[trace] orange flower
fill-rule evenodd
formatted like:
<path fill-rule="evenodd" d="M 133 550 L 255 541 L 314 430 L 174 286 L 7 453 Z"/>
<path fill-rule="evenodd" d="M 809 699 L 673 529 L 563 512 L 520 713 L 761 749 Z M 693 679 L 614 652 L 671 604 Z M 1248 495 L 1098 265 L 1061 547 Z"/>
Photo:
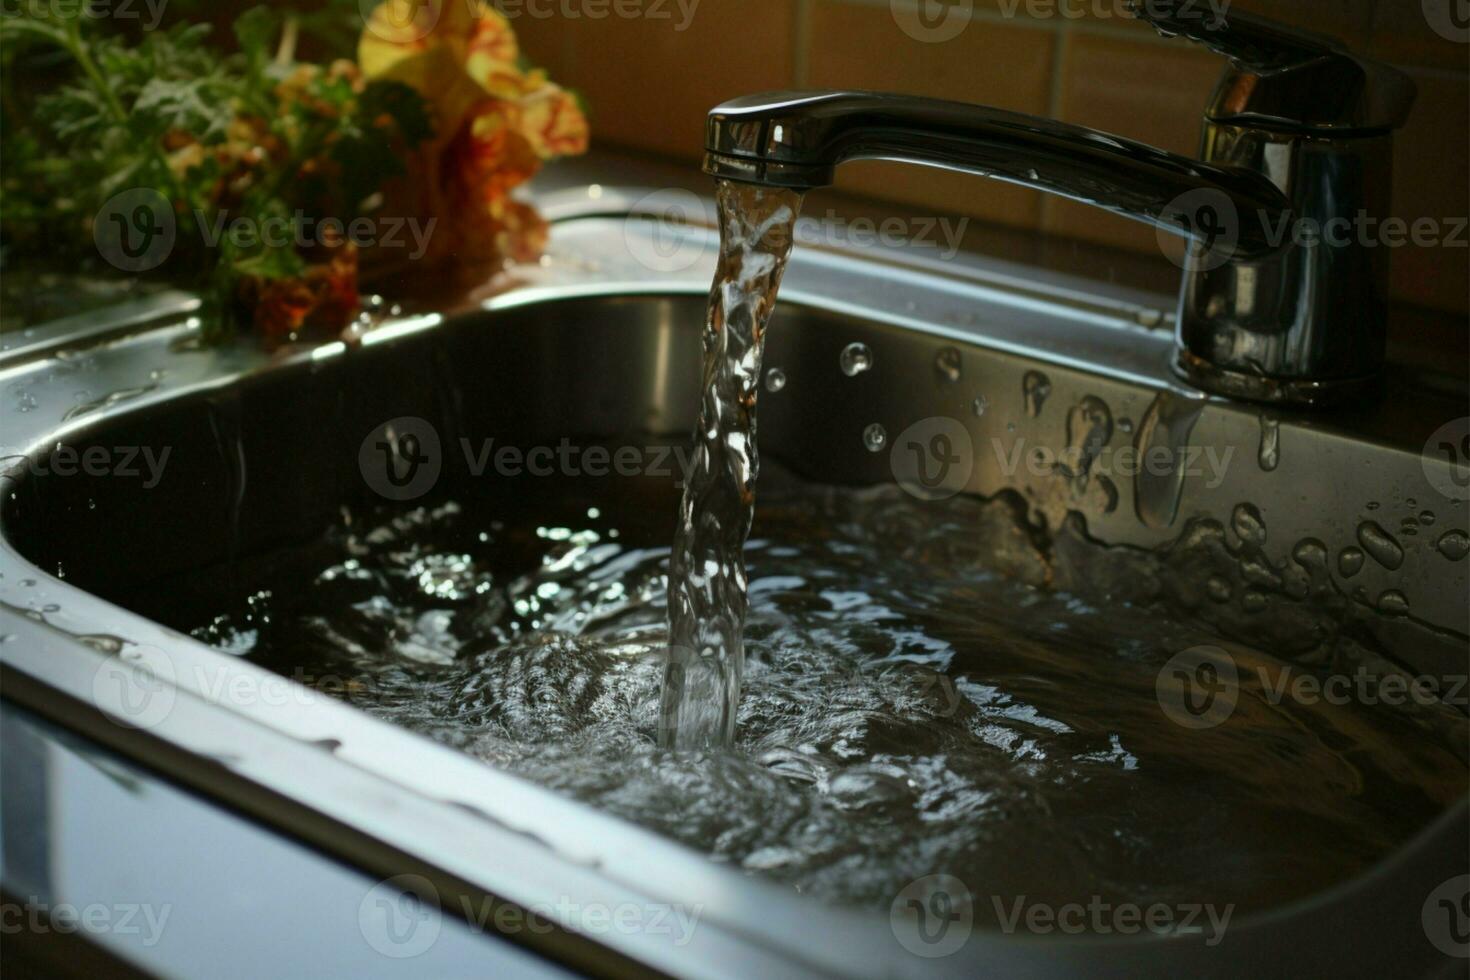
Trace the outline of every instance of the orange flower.
<path fill-rule="evenodd" d="M 528 206 L 510 200 L 510 191 L 534 175 L 543 161 L 586 151 L 588 136 L 587 122 L 574 96 L 550 82 L 542 70 L 523 70 L 516 38 L 508 20 L 481 0 L 387 0 L 374 10 L 359 41 L 358 60 L 366 78 L 390 78 L 413 86 L 432 107 L 438 136 L 409 157 L 408 176 L 385 189 L 385 213 L 436 221 L 428 256 L 472 263 L 534 259 L 544 245 L 546 226 Z"/>
<path fill-rule="evenodd" d="M 357 284 L 357 249 L 351 241 L 345 241 L 330 250 L 330 256 L 324 261 L 310 264 L 302 276 L 286 278 L 243 278 L 239 285 L 239 298 L 251 313 L 253 327 L 273 344 L 293 340 L 305 328 L 338 329 L 352 318 L 358 307 Z"/>

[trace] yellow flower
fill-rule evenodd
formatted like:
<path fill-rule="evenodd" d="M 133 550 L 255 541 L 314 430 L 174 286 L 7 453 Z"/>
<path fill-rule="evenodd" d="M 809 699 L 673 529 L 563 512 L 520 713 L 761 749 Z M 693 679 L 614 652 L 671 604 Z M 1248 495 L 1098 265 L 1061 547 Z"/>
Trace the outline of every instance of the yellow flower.
<path fill-rule="evenodd" d="M 385 195 L 398 210 L 437 222 L 431 255 L 469 261 L 534 257 L 545 240 L 545 226 L 531 209 L 509 200 L 510 190 L 533 176 L 542 161 L 586 151 L 588 122 L 574 96 L 549 81 L 544 71 L 522 69 L 519 47 L 509 21 L 482 0 L 386 0 L 374 10 L 359 41 L 358 60 L 365 77 L 397 80 L 415 88 L 429 104 L 436 119 L 436 137 L 408 158 L 409 177 Z"/>

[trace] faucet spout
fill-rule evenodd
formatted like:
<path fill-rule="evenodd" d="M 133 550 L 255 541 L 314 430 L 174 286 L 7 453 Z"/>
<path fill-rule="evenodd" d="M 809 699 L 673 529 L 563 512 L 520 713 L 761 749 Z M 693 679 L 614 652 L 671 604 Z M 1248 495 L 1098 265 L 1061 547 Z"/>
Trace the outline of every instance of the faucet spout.
<path fill-rule="evenodd" d="M 771 186 L 805 189 L 832 184 L 836 166 L 854 159 L 888 159 L 972 173 L 1053 193 L 1210 244 L 1228 226 L 1232 254 L 1246 259 L 1268 255 L 1280 248 L 1279 228 L 1290 207 L 1287 197 L 1262 174 L 1246 169 L 1213 165 L 1087 128 L 978 105 L 916 97 L 862 92 L 777 92 L 739 98 L 716 107 L 708 116 L 703 170 L 716 177 Z M 1213 203 L 1227 214 L 1218 222 L 1201 220 L 1200 203 Z"/>

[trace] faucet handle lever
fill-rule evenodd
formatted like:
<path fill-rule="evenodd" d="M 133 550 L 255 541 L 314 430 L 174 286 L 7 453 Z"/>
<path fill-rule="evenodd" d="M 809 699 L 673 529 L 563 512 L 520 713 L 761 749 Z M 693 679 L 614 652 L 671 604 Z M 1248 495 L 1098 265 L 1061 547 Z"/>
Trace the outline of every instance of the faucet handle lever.
<path fill-rule="evenodd" d="M 1340 41 L 1261 17 L 1191 0 L 1129 0 L 1129 10 L 1167 37 L 1184 36 L 1231 60 L 1232 65 L 1216 92 L 1206 116 L 1215 121 L 1244 123 L 1291 131 L 1335 134 L 1384 132 L 1400 127 L 1406 120 L 1416 94 L 1413 82 L 1395 68 L 1352 54 Z"/>

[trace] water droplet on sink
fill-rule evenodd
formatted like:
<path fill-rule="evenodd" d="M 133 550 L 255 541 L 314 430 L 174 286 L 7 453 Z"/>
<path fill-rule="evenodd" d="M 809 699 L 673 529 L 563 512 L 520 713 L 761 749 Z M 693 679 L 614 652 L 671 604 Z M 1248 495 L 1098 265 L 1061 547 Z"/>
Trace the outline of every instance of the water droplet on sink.
<path fill-rule="evenodd" d="M 1379 509 L 1380 505 L 1377 501 L 1370 501 L 1365 505 L 1365 509 L 1369 511 L 1375 511 Z"/>
<path fill-rule="evenodd" d="M 1364 550 L 1380 564 L 1390 570 L 1397 570 L 1402 566 L 1404 554 L 1402 548 L 1395 539 L 1376 522 L 1366 521 L 1357 526 L 1357 539 Z"/>
<path fill-rule="evenodd" d="M 785 373 L 779 368 L 773 367 L 767 370 L 765 380 L 765 387 L 769 392 L 774 393 L 781 391 L 786 385 L 787 379 Z"/>
<path fill-rule="evenodd" d="M 19 412 L 23 413 L 27 413 L 34 410 L 37 406 L 37 401 L 29 392 L 25 392 L 20 396 L 17 407 Z"/>
<path fill-rule="evenodd" d="M 1409 611 L 1409 604 L 1406 596 L 1400 590 L 1386 590 L 1378 597 L 1377 608 L 1383 613 L 1393 615 L 1406 615 Z"/>
<path fill-rule="evenodd" d="M 1365 560 L 1365 554 L 1361 549 L 1354 547 L 1349 547 L 1342 550 L 1338 557 L 1338 570 L 1343 577 L 1350 578 L 1356 575 L 1363 567 Z"/>
<path fill-rule="evenodd" d="M 843 350 L 840 357 L 840 364 L 842 372 L 849 377 L 854 377 L 870 369 L 873 364 L 873 356 L 871 350 L 864 344 L 857 341 L 846 346 Z"/>
<path fill-rule="evenodd" d="M 1118 420 L 1117 424 L 1118 430 L 1125 434 L 1131 434 L 1134 430 L 1134 423 L 1132 419 L 1128 417 L 1123 417 Z"/>
<path fill-rule="evenodd" d="M 1443 556 L 1452 561 L 1460 561 L 1470 554 L 1470 536 L 1463 531 L 1451 530 L 1444 533 L 1438 540 L 1436 547 Z"/>
<path fill-rule="evenodd" d="M 1267 537 L 1267 530 L 1259 510 L 1251 503 L 1240 503 L 1234 510 L 1232 516 L 1232 528 L 1243 544 L 1258 548 L 1265 544 Z"/>
<path fill-rule="evenodd" d="M 1279 419 L 1269 413 L 1260 414 L 1260 441 L 1258 455 L 1259 466 L 1263 471 L 1270 472 L 1276 469 L 1280 460 L 1280 426 Z"/>
<path fill-rule="evenodd" d="M 1047 398 L 1051 392 L 1051 384 L 1048 378 L 1039 371 L 1027 371 L 1023 378 L 1023 398 L 1028 417 L 1035 418 L 1039 416 Z"/>
<path fill-rule="evenodd" d="M 962 368 L 962 359 L 959 351 L 953 347 L 947 347 L 940 350 L 936 356 L 935 365 L 936 370 L 941 380 L 950 383 L 958 382 L 961 376 Z"/>
<path fill-rule="evenodd" d="M 1089 473 L 1093 462 L 1111 439 L 1113 431 L 1111 412 L 1101 399 L 1090 395 L 1085 397 L 1069 411 L 1067 419 L 1068 448 L 1061 467 L 1074 477 L 1082 477 Z M 1075 472 L 1070 468 L 1075 466 Z"/>
<path fill-rule="evenodd" d="M 1424 510 L 1418 516 L 1419 522 L 1426 527 L 1431 526 L 1435 523 L 1436 516 L 1432 511 Z"/>
<path fill-rule="evenodd" d="M 1206 404 L 1205 397 L 1165 390 L 1158 393 L 1141 421 L 1134 442 L 1136 457 L 1139 463 L 1135 477 L 1135 511 L 1141 522 L 1147 527 L 1162 528 L 1170 526 L 1176 518 L 1183 491 L 1190 435 Z M 1157 463 L 1160 458 L 1167 463 L 1162 469 Z"/>
<path fill-rule="evenodd" d="M 863 441 L 868 450 L 875 453 L 880 451 L 885 447 L 887 437 L 885 428 L 880 423 L 872 423 L 865 428 L 863 435 Z"/>
<path fill-rule="evenodd" d="M 984 395 L 977 395 L 972 403 L 972 412 L 977 418 L 983 417 L 989 406 L 989 401 Z"/>

